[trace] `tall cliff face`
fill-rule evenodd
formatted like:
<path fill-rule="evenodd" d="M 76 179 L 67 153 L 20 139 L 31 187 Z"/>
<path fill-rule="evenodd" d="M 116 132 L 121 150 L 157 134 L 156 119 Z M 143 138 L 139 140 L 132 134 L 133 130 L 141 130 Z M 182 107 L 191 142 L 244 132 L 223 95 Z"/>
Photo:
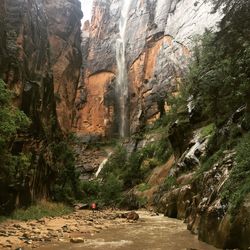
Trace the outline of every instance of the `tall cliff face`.
<path fill-rule="evenodd" d="M 18 135 L 12 144 L 10 150 L 13 155 L 18 155 L 22 152 L 32 154 L 29 173 L 23 177 L 20 183 L 11 186 L 9 180 L 5 183 L 2 175 L 0 179 L 1 192 L 1 209 L 9 212 L 15 205 L 24 205 L 35 199 L 47 197 L 50 193 L 52 185 L 55 181 L 58 172 L 53 163 L 54 156 L 49 144 L 55 141 L 58 134 L 62 140 L 61 128 L 65 129 L 69 128 L 75 95 L 81 63 L 80 46 L 80 20 L 82 16 L 80 9 L 80 2 L 63 0 L 47 4 L 52 1 L 34 0 L 1 0 L 0 5 L 0 77 L 13 92 L 13 103 L 27 114 L 33 123 L 26 134 Z M 61 102 L 56 102 L 57 98 L 54 92 L 61 94 Z"/>
<path fill-rule="evenodd" d="M 178 83 L 192 52 L 192 41 L 196 35 L 201 34 L 207 29 L 215 29 L 218 21 L 222 18 L 222 14 L 218 12 L 212 14 L 212 4 L 208 1 L 169 0 L 139 1 L 131 2 L 126 30 L 126 57 L 129 87 L 129 95 L 127 104 L 129 108 L 129 122 L 131 134 L 138 131 L 140 127 L 160 116 L 166 107 L 163 99 L 168 92 L 174 92 L 178 90 Z M 84 86 L 87 100 L 78 106 L 78 113 L 75 123 L 77 131 L 81 133 L 98 133 L 104 135 L 110 135 L 118 133 L 119 121 L 117 117 L 119 111 L 117 107 L 119 101 L 115 94 L 115 88 L 117 75 L 116 50 L 116 43 L 119 36 L 119 26 L 121 15 L 122 1 L 115 0 L 111 1 L 96 0 L 94 4 L 93 15 L 90 29 L 89 42 L 83 49 L 88 58 L 88 62 L 84 70 Z"/>
<path fill-rule="evenodd" d="M 15 99 L 17 104 L 27 113 L 31 103 L 38 102 L 38 106 L 43 105 L 43 99 L 55 98 L 44 91 L 49 91 L 48 88 L 54 88 L 56 103 L 58 120 L 60 125 L 63 130 L 69 130 L 71 127 L 72 114 L 74 110 L 74 104 L 80 73 L 82 59 L 81 54 L 81 30 L 80 32 L 82 14 L 79 0 L 71 1 L 64 0 L 53 2 L 44 0 L 30 1 L 1 1 L 1 51 L 0 72 L 1 76 L 5 81 L 15 92 Z M 39 89 L 41 97 L 33 100 L 25 98 L 26 92 L 32 91 L 36 88 Z M 50 112 L 46 106 L 45 116 L 50 117 Z M 38 117 L 37 111 L 34 109 L 33 115 Z"/>
<path fill-rule="evenodd" d="M 9 1 L 1 1 L 1 19 L 3 22 L 1 25 L 1 55 L 0 76 L 14 92 L 14 98 L 15 102 L 25 113 L 31 117 L 34 122 L 35 130 L 35 134 L 42 134 L 45 126 L 52 126 L 51 117 L 54 116 L 54 108 L 55 106 L 53 92 L 53 77 L 50 65 L 50 49 L 48 40 L 47 25 L 47 19 L 41 1 L 19 1 L 11 0 Z"/>
<path fill-rule="evenodd" d="M 69 1 L 62 0 L 58 1 L 54 1 L 44 0 L 43 2 L 48 20 L 49 41 L 51 52 L 51 62 L 54 79 L 54 91 L 56 98 L 57 115 L 60 125 L 63 130 L 68 131 L 71 129 L 73 113 L 74 113 L 74 106 L 82 61 L 81 52 L 81 30 L 80 32 L 82 14 L 79 0 Z"/>

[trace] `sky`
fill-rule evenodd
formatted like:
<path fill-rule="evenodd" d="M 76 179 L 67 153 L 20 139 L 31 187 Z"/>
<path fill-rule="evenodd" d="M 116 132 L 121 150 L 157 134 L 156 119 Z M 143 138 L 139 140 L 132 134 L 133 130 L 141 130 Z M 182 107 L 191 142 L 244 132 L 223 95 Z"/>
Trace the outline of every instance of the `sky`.
<path fill-rule="evenodd" d="M 92 8 L 92 4 L 93 0 L 79 0 L 81 1 L 82 9 L 84 16 L 82 22 L 86 22 L 84 21 L 89 20 L 91 19 Z"/>

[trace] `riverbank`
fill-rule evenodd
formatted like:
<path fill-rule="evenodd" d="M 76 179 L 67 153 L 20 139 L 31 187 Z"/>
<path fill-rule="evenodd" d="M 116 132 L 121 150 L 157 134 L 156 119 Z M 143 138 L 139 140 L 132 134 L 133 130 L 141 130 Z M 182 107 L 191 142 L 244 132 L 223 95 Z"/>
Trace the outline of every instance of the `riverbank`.
<path fill-rule="evenodd" d="M 24 249 L 29 248 L 35 248 L 55 242 L 79 242 L 85 238 L 94 235 L 104 229 L 107 229 L 113 226 L 130 223 L 125 219 L 118 215 L 122 212 L 113 210 L 95 211 L 95 212 L 88 210 L 78 210 L 70 214 L 59 217 L 46 217 L 36 220 L 30 220 L 26 222 L 14 220 L 8 220 L 0 224 L 0 249 L 15 249 L 23 247 Z"/>

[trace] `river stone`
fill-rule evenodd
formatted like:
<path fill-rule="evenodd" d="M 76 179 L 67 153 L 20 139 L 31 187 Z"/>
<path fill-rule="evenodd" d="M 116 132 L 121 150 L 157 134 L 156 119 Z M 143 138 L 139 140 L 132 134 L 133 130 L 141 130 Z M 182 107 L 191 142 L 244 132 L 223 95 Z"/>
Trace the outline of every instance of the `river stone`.
<path fill-rule="evenodd" d="M 135 221 L 139 219 L 139 216 L 136 212 L 132 211 L 133 212 L 129 212 L 127 215 L 127 219 L 129 220 L 131 220 Z"/>
<path fill-rule="evenodd" d="M 84 239 L 80 237 L 76 238 L 74 238 L 70 239 L 70 242 L 73 243 L 84 243 Z"/>

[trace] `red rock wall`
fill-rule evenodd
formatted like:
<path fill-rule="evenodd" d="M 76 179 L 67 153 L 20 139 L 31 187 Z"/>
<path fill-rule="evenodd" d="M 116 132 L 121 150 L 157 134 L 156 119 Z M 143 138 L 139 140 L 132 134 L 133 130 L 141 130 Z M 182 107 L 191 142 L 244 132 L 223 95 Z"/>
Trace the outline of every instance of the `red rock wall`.
<path fill-rule="evenodd" d="M 0 210 L 9 211 L 17 205 L 26 205 L 35 200 L 45 198 L 50 195 L 51 187 L 56 180 L 58 172 L 53 161 L 54 157 L 51 147 L 52 142 L 63 140 L 63 135 L 60 128 L 69 129 L 76 92 L 81 64 L 80 43 L 80 21 L 81 17 L 80 4 L 77 0 L 48 1 L 42 0 L 0 0 L 0 78 L 4 80 L 9 88 L 13 91 L 13 103 L 27 114 L 32 122 L 29 130 L 20 135 L 18 134 L 11 144 L 10 152 L 16 155 L 23 153 L 31 153 L 32 155 L 30 171 L 20 184 L 16 184 L 16 189 L 9 187 L 9 179 L 5 184 L 3 174 L 0 179 L 0 186 L 3 190 L 0 194 L 1 205 L 6 203 L 8 207 L 1 206 Z M 61 102 L 56 104 L 56 97 L 54 91 L 60 95 Z"/>
<path fill-rule="evenodd" d="M 216 27 L 216 22 L 222 18 L 220 13 L 211 14 L 212 6 L 209 2 L 204 3 L 193 0 L 167 1 L 163 0 L 145 1 L 136 0 L 131 3 L 126 31 L 126 55 L 129 83 L 129 100 L 127 104 L 130 112 L 129 118 L 130 132 L 132 134 L 140 130 L 142 126 L 158 118 L 164 112 L 165 106 L 164 100 L 168 92 L 176 92 L 180 79 L 185 69 L 192 50 L 192 37 L 198 34 L 202 34 L 206 28 L 212 28 Z M 88 45 L 82 47 L 86 60 L 86 64 L 83 70 L 83 77 L 81 89 L 85 89 L 85 96 L 87 97 L 93 92 L 92 88 L 96 88 L 96 83 L 89 80 L 89 76 L 98 74 L 98 80 L 105 77 L 106 72 L 110 72 L 114 77 L 111 83 L 106 86 L 115 89 L 117 69 L 116 68 L 116 41 L 119 35 L 119 24 L 122 1 L 120 0 L 109 1 L 95 0 L 94 2 L 93 15 L 89 30 Z M 108 100 L 106 108 L 99 109 L 99 112 L 94 112 L 90 119 L 95 122 L 89 121 L 87 126 L 80 123 L 87 123 L 85 118 L 89 116 L 93 100 L 87 98 L 78 106 L 77 115 L 78 124 L 75 130 L 82 134 L 90 134 L 94 133 L 113 136 L 117 134 L 119 123 L 117 117 L 119 110 L 117 107 L 118 97 L 114 95 L 110 95 L 108 89 L 103 89 L 103 92 L 99 91 L 98 95 L 100 99 Z M 105 112 L 112 107 L 113 117 L 110 117 L 110 112 Z"/>
<path fill-rule="evenodd" d="M 56 107 L 58 120 L 61 127 L 64 131 L 69 131 L 71 130 L 73 115 L 75 107 L 75 103 L 76 93 L 78 85 L 82 60 L 81 51 L 81 32 L 80 30 L 82 14 L 79 1 L 77 0 L 70 1 L 66 0 L 59 0 L 55 1 L 47 0 L 43 0 L 44 7 L 48 18 L 48 23 L 49 39 L 51 54 L 51 60 L 54 79 L 54 91 L 56 99 Z"/>
<path fill-rule="evenodd" d="M 87 104 L 83 106 L 75 120 L 76 120 L 75 126 L 79 134 L 85 134 L 86 132 L 92 134 L 96 134 L 104 136 L 106 135 L 106 132 L 112 122 L 113 117 L 113 113 L 112 109 L 109 109 L 105 104 L 104 96 L 105 96 L 109 86 L 114 78 L 114 74 L 109 72 L 100 72 L 85 78 L 85 90 L 87 94 L 86 100 Z"/>

